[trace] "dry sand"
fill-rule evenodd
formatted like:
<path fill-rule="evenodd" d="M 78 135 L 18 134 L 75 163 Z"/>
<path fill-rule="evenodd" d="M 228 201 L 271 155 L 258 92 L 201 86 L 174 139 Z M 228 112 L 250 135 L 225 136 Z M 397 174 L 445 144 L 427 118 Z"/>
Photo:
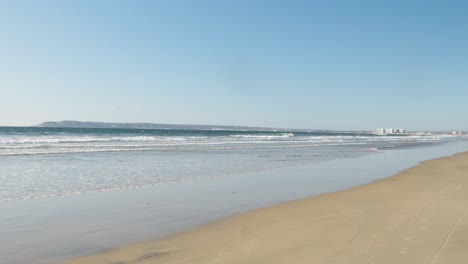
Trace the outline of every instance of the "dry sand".
<path fill-rule="evenodd" d="M 66 261 L 67 264 L 94 264 L 153 263 L 164 264 L 187 263 L 193 264 L 232 263 L 238 264 L 251 263 L 354 263 L 358 264 L 369 263 L 385 264 L 408 263 L 414 264 L 421 263 L 468 263 L 468 167 L 468 152 L 454 156 L 426 162 L 394 176 L 362 186 L 339 192 L 287 203 L 239 215 L 161 240 L 135 244 L 110 251 Z"/>

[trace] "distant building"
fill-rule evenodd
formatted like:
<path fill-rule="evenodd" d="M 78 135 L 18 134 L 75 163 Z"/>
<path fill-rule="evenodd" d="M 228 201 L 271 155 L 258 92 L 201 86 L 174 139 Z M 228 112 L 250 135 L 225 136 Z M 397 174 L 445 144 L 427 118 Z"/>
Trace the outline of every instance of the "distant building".
<path fill-rule="evenodd" d="M 397 129 L 391 128 L 378 128 L 376 131 L 376 133 L 381 135 L 392 134 L 403 134 L 407 132 L 405 130 L 401 128 Z"/>

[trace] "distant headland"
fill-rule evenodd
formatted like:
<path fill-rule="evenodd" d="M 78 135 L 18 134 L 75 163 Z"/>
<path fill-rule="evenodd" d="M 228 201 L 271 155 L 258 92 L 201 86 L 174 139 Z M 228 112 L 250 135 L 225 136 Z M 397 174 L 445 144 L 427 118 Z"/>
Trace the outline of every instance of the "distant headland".
<path fill-rule="evenodd" d="M 150 123 L 123 123 L 101 122 L 88 122 L 69 120 L 64 121 L 51 121 L 43 122 L 35 127 L 62 128 L 97 128 L 108 129 L 112 128 L 117 129 L 153 129 L 176 130 L 218 130 L 251 131 L 290 131 L 287 129 L 270 128 L 262 127 L 236 126 L 216 125 L 203 125 L 181 124 L 172 124 Z"/>

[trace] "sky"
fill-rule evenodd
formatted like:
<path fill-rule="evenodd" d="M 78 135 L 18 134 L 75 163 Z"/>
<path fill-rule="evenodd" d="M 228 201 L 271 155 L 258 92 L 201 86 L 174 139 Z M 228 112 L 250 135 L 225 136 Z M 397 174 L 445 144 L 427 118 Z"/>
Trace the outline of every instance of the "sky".
<path fill-rule="evenodd" d="M 382 127 L 399 127 L 411 130 L 468 130 L 468 14 L 468 1 L 344 1 L 321 1 L 229 0 L 111 1 L 14 1 L 0 0 L 0 125 L 7 126 L 35 125 L 44 121 L 74 120 L 89 121 L 240 125 L 291 128 L 364 130 Z"/>

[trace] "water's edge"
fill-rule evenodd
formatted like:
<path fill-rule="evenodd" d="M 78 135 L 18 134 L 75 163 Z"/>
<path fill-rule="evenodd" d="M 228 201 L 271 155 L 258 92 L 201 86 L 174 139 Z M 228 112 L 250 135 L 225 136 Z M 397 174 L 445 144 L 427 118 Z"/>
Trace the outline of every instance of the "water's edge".
<path fill-rule="evenodd" d="M 41 200 L 28 200 L 0 204 L 2 214 L 0 218 L 0 254 L 6 262 L 12 264 L 21 263 L 42 264 L 94 253 L 112 248 L 143 241 L 158 239 L 236 214 L 281 203 L 346 189 L 396 174 L 423 161 L 451 155 L 468 150 L 468 142 L 414 148 L 385 150 L 378 154 L 345 159 L 327 161 L 320 163 L 279 169 L 272 171 L 249 173 L 227 177 L 175 184 L 166 184 L 144 188 L 111 192 L 59 197 Z"/>

